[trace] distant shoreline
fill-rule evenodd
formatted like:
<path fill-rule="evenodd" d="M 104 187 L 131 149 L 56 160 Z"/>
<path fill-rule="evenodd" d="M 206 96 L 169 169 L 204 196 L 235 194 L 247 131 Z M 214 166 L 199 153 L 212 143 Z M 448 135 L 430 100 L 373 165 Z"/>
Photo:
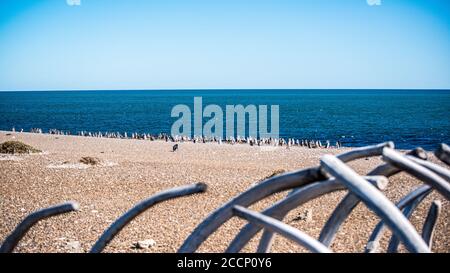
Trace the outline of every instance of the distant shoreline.
<path fill-rule="evenodd" d="M 45 133 L 21 132 L 16 132 L 5 130 L 0 130 L 0 134 L 5 134 L 5 136 L 23 135 L 34 136 L 42 136 L 46 137 L 53 136 L 57 138 L 61 137 L 65 138 L 86 139 L 110 140 L 139 141 L 143 141 L 143 139 L 123 138 L 94 137 L 74 135 L 62 135 Z M 265 145 L 259 146 L 255 145 L 251 146 L 246 143 L 235 143 L 233 144 L 225 143 L 221 145 L 216 142 L 206 142 L 204 143 L 200 142 L 194 143 L 191 141 L 182 141 L 176 142 L 170 141 L 166 141 L 163 139 L 146 140 L 145 142 L 166 143 L 172 143 L 172 145 L 177 143 L 184 144 L 200 145 L 204 144 L 209 145 L 213 145 L 219 147 L 224 145 L 226 146 L 245 147 L 245 146 L 257 148 L 274 148 L 277 150 L 281 149 L 288 150 L 286 146 L 277 146 Z M 294 149 L 298 148 L 310 150 L 327 151 L 342 151 L 354 149 L 359 148 L 364 146 L 355 147 L 355 146 L 350 147 L 348 146 L 342 146 L 338 148 L 331 146 L 328 148 L 323 147 L 321 148 L 309 148 L 306 146 L 294 146 L 289 147 Z M 401 149 L 397 148 L 395 149 L 404 152 L 408 151 L 410 149 Z M 423 149 L 427 152 L 434 152 L 434 150 Z M 371 145 L 379 144 L 375 143 Z"/>
<path fill-rule="evenodd" d="M 76 134 L 66 133 L 62 131 L 43 132 L 33 131 L 29 132 L 25 131 L 8 131 L 0 130 L 0 133 L 5 133 L 6 135 L 17 134 L 27 134 L 63 136 L 85 137 L 89 138 L 108 139 L 140 140 L 157 141 L 176 143 L 190 142 L 195 144 L 199 143 L 215 143 L 219 145 L 224 144 L 228 144 L 232 145 L 239 144 L 246 144 L 250 146 L 265 147 L 277 147 L 289 149 L 295 147 L 302 147 L 312 149 L 340 149 L 345 147 L 337 142 L 334 147 L 327 141 L 324 146 L 320 140 L 307 140 L 293 139 L 289 138 L 288 141 L 282 138 L 270 140 L 268 139 L 242 138 L 223 140 L 219 138 L 211 138 L 201 137 L 197 138 L 177 137 L 173 137 L 165 133 L 161 133 L 156 135 L 141 133 L 143 134 L 133 134 L 129 136 L 125 133 L 121 134 L 114 132 L 106 133 L 98 132 L 87 132 L 81 131 Z"/>

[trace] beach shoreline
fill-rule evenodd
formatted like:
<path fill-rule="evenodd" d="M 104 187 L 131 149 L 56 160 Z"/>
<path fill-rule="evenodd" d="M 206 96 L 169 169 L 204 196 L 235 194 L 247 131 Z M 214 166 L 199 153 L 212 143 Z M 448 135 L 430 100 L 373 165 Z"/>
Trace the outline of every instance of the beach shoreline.
<path fill-rule="evenodd" d="M 187 237 L 202 220 L 215 209 L 276 171 L 291 171 L 319 165 L 319 158 L 325 154 L 335 154 L 350 150 L 351 148 L 310 149 L 306 147 L 294 146 L 288 149 L 284 146 L 221 145 L 214 143 L 177 142 L 180 148 L 173 153 L 173 142 L 161 140 L 147 141 L 128 139 L 89 137 L 0 131 L 0 143 L 10 140 L 18 140 L 39 149 L 42 153 L 21 155 L 1 155 L 0 162 L 0 224 L 0 240 L 1 242 L 26 215 L 37 209 L 72 200 L 80 203 L 80 211 L 42 221 L 30 230 L 17 247 L 18 252 L 87 252 L 104 230 L 119 216 L 138 202 L 162 190 L 202 181 L 208 185 L 208 192 L 158 204 L 137 218 L 118 235 L 104 251 L 111 252 L 175 252 Z M 345 193 L 345 191 L 330 194 L 308 203 L 290 212 L 284 221 L 316 238 L 323 224 Z M 361 252 L 378 218 L 360 204 L 339 232 L 332 249 L 338 252 Z M 434 192 L 418 208 L 411 221 L 419 230 L 432 200 L 438 199 L 442 201 L 442 214 L 438 221 L 433 248 L 435 252 L 450 252 L 449 202 Z M 245 221 L 233 218 L 200 247 L 201 252 L 223 252 Z M 391 178 L 385 195 L 396 201 L 421 183 L 408 175 L 400 174 Z M 366 173 L 382 162 L 379 157 L 357 160 L 349 165 L 361 174 Z M 300 252 L 305 250 L 278 236 L 272 248 L 273 252 Z M 256 210 L 261 210 L 285 196 L 285 192 L 267 198 L 250 207 Z M 155 245 L 147 249 L 137 249 L 132 247 L 138 240 L 155 240 Z M 98 165 L 87 165 L 80 162 L 82 157 L 94 157 L 100 160 Z M 244 250 L 249 253 L 255 250 L 258 240 L 254 238 Z M 311 214 L 310 219 L 295 220 L 307 212 Z M 430 160 L 439 163 L 432 153 L 428 153 Z M 382 246 L 387 244 L 389 231 L 382 241 Z"/>

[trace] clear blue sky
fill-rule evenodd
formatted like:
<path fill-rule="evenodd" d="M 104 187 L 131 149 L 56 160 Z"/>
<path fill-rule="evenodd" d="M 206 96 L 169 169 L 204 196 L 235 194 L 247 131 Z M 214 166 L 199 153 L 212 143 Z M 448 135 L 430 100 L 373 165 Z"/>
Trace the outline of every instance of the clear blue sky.
<path fill-rule="evenodd" d="M 259 0 L 182 0 L 178 1 L 164 0 L 81 0 L 81 5 L 69 5 L 66 0 L 0 0 L 0 90 L 131 89 L 259 88 L 427 88 L 450 89 L 450 0 L 381 0 L 381 5 L 369 5 L 366 0 L 322 0 L 296 1 L 278 0 L 269 1 Z"/>

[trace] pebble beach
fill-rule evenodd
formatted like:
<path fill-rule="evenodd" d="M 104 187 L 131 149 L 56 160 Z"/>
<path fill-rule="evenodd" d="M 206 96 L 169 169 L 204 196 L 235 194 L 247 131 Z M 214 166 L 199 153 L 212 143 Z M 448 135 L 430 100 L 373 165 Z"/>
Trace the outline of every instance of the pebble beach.
<path fill-rule="evenodd" d="M 118 217 L 140 201 L 160 191 L 174 187 L 199 182 L 207 184 L 208 188 L 206 192 L 163 202 L 147 210 L 122 230 L 106 248 L 104 252 L 176 252 L 186 238 L 203 219 L 221 205 L 275 172 L 296 170 L 319 165 L 320 157 L 326 154 L 336 154 L 346 151 L 351 148 L 310 149 L 306 147 L 260 147 L 241 144 L 223 145 L 216 143 L 203 143 L 181 142 L 177 151 L 173 152 L 173 143 L 159 140 L 147 141 L 132 139 L 115 139 L 0 131 L 0 143 L 11 140 L 17 140 L 39 149 L 41 153 L 18 155 L 0 154 L 0 243 L 26 215 L 38 209 L 67 201 L 77 201 L 81 210 L 44 220 L 32 227 L 16 248 L 15 252 L 87 252 L 108 226 Z M 334 252 L 362 252 L 373 229 L 380 219 L 361 203 L 341 228 L 331 248 Z M 283 221 L 317 238 L 323 225 L 347 191 L 343 191 L 325 195 L 290 212 Z M 450 203 L 437 193 L 431 193 L 412 215 L 411 222 L 420 231 L 432 200 L 442 201 L 442 210 L 437 224 L 432 251 L 450 253 Z M 199 252 L 223 252 L 237 233 L 246 224 L 244 220 L 233 218 L 220 228 L 199 248 Z M 385 194 L 391 201 L 396 202 L 422 183 L 405 173 L 401 173 L 390 178 Z M 376 157 L 358 160 L 349 164 L 358 174 L 365 174 L 381 163 L 381 158 Z M 304 252 L 305 250 L 288 240 L 277 236 L 272 247 L 272 252 Z M 286 196 L 287 191 L 269 197 L 251 206 L 255 210 L 260 211 Z M 255 252 L 261 233 L 256 236 L 245 248 L 243 252 Z M 380 245 L 384 251 L 392 233 L 386 232 Z M 85 157 L 98 158 L 99 162 L 93 165 L 80 162 Z M 443 165 L 429 151 L 428 160 Z M 137 243 L 142 241 L 151 242 L 142 247 Z"/>

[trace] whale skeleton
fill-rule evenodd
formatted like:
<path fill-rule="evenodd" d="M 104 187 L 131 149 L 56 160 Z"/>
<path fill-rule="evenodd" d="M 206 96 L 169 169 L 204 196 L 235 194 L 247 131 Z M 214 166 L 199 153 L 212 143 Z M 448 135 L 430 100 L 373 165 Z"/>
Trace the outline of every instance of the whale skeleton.
<path fill-rule="evenodd" d="M 422 148 L 417 148 L 404 154 L 395 151 L 392 141 L 380 144 L 358 148 L 336 155 L 323 155 L 318 166 L 278 175 L 268 178 L 235 197 L 214 211 L 199 224 L 183 243 L 178 252 L 182 253 L 195 252 L 206 239 L 231 218 L 238 217 L 249 222 L 238 233 L 225 250 L 227 252 L 240 252 L 259 231 L 264 230 L 256 251 L 265 253 L 270 251 L 273 240 L 276 234 L 283 236 L 313 252 L 332 252 L 330 247 L 339 229 L 357 205 L 362 202 L 380 218 L 380 222 L 375 227 L 365 247 L 365 253 L 380 252 L 379 242 L 388 227 L 392 232 L 387 251 L 396 252 L 401 242 L 409 252 L 431 252 L 434 233 L 442 205 L 438 199 L 433 201 L 424 220 L 421 234 L 414 228 L 409 219 L 418 206 L 434 191 L 446 199 L 450 200 L 450 171 L 443 166 L 427 161 L 427 154 Z M 332 192 L 349 191 L 334 210 L 322 229 L 318 240 L 299 230 L 283 222 L 284 217 L 291 211 L 305 203 Z M 111 224 L 92 247 L 90 252 L 101 252 L 115 236 L 129 223 L 139 215 L 156 204 L 168 200 L 194 194 L 205 192 L 207 188 L 206 184 L 196 183 L 162 191 L 142 201 L 126 212 Z M 33 225 L 46 218 L 78 210 L 78 204 L 73 201 L 38 210 L 25 217 L 5 240 L 0 248 L 0 252 L 12 252 L 20 240 Z M 423 182 L 394 205 L 382 192 L 388 187 L 390 177 L 403 171 Z M 380 155 L 384 163 L 378 166 L 364 176 L 358 174 L 346 164 L 352 161 Z M 289 190 L 286 197 L 260 212 L 249 210 L 249 206 L 273 194 Z M 435 152 L 436 157 L 449 166 L 450 158 L 449 146 L 442 143 Z M 312 145 L 302 140 L 300 145 Z M 295 142 L 289 141 L 289 146 Z M 138 137 L 136 133 L 131 137 Z"/>

